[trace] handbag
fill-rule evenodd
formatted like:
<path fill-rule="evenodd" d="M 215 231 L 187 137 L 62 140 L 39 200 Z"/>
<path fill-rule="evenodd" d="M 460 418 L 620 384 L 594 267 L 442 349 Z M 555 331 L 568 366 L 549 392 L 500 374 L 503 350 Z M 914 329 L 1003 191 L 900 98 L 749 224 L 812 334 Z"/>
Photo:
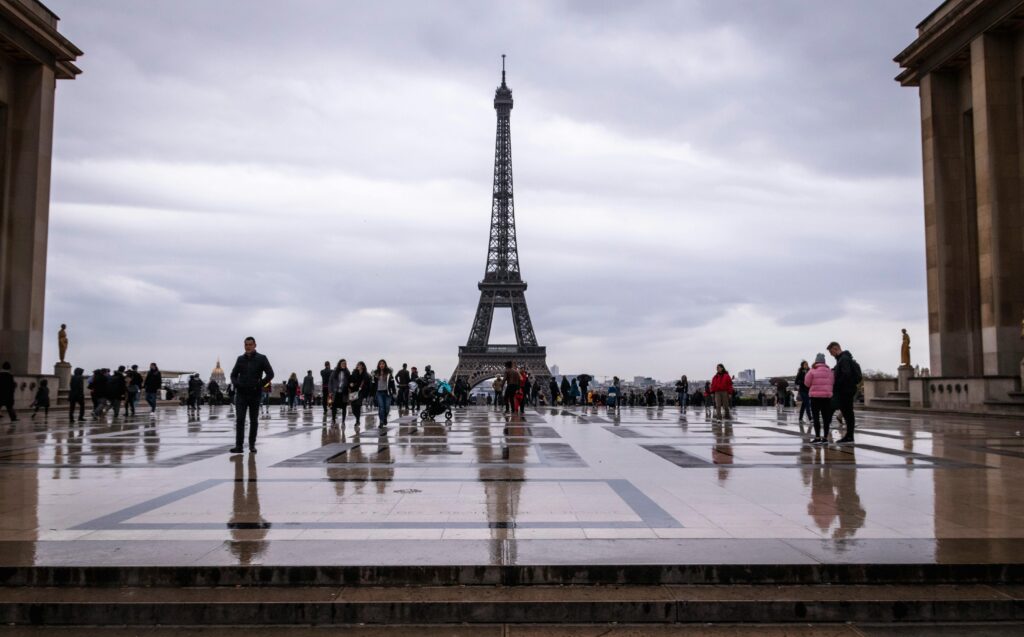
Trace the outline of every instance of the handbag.
<path fill-rule="evenodd" d="M 359 400 L 359 392 L 357 391 L 351 391 L 353 392 L 349 392 L 348 397 L 349 402 L 354 402 L 358 400 Z"/>

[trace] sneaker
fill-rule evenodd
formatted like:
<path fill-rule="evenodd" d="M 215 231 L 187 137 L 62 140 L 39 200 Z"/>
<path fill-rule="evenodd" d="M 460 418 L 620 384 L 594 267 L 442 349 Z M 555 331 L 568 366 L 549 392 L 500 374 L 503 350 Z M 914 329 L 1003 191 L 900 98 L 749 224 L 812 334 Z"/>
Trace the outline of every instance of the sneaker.
<path fill-rule="evenodd" d="M 250 453 L 256 454 L 257 450 L 255 446 L 250 446 L 249 449 Z M 239 453 L 241 453 L 241 450 L 239 450 Z"/>
<path fill-rule="evenodd" d="M 239 447 L 234 447 L 229 450 L 229 453 L 234 454 L 239 454 L 243 453 L 243 449 Z"/>

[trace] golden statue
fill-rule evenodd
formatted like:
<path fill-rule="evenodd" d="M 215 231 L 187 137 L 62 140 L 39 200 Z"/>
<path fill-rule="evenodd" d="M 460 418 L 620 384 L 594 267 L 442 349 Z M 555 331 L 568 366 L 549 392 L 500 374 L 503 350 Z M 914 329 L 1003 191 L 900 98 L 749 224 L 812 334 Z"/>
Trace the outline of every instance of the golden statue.
<path fill-rule="evenodd" d="M 66 324 L 61 324 L 61 327 L 58 333 L 58 340 L 59 358 L 61 363 L 64 363 L 68 346 L 68 340 L 66 330 Z"/>
<path fill-rule="evenodd" d="M 910 367 L 910 338 L 905 327 L 902 331 L 901 361 L 901 366 Z"/>

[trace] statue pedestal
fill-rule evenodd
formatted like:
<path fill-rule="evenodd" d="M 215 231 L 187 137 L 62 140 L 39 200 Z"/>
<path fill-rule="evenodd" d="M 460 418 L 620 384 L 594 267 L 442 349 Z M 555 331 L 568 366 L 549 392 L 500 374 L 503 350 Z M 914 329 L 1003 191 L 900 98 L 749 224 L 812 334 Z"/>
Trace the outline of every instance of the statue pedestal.
<path fill-rule="evenodd" d="M 70 363 L 62 362 L 58 362 L 54 367 L 54 375 L 57 376 L 58 382 L 58 390 L 68 390 L 69 388 L 72 371 L 72 367 Z"/>
<path fill-rule="evenodd" d="M 897 391 L 904 392 L 909 391 L 909 380 L 915 377 L 915 372 L 914 368 L 908 365 L 901 365 L 897 371 Z"/>

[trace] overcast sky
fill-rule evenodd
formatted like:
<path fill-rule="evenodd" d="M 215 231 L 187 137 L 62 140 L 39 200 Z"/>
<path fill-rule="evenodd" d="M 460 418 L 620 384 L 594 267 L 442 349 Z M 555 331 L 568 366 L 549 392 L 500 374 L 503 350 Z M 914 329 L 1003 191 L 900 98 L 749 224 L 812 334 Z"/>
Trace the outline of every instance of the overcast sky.
<path fill-rule="evenodd" d="M 914 362 L 927 366 L 926 297 L 918 92 L 898 86 L 892 57 L 913 40 L 916 25 L 939 0 L 718 1 L 430 2 L 48 0 L 64 34 L 83 50 L 82 75 L 57 87 L 44 366 L 56 360 L 56 330 L 69 323 L 69 362 L 88 368 L 134 362 L 208 373 L 219 356 L 228 366 L 250 333 L 280 373 L 320 368 L 326 358 L 431 365 L 447 376 L 467 339 L 486 259 L 495 127 L 492 101 L 504 52 L 513 95 L 512 144 L 520 260 L 536 334 L 562 372 L 707 378 L 719 361 L 735 372 L 753 366 L 760 376 L 789 373 L 835 338 L 866 367 L 896 371 L 902 326 L 912 334 Z M 497 321 L 491 342 L 514 341 L 507 318 Z"/>

